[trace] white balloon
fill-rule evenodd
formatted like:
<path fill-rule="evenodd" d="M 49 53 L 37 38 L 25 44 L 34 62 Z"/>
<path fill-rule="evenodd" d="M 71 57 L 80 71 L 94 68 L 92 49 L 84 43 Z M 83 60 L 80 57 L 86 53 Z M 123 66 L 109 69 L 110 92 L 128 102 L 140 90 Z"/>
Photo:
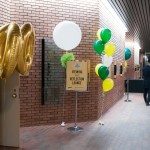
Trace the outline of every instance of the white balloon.
<path fill-rule="evenodd" d="M 111 64 L 113 60 L 112 56 L 110 56 L 104 55 L 102 59 L 103 65 L 107 67 L 109 67 Z"/>
<path fill-rule="evenodd" d="M 53 39 L 56 45 L 60 48 L 64 50 L 69 50 L 73 49 L 78 46 L 81 40 L 82 36 L 82 34 L 79 26 L 73 22 L 69 21 L 63 21 L 56 25 L 55 29 L 54 27 L 53 35 Z"/>

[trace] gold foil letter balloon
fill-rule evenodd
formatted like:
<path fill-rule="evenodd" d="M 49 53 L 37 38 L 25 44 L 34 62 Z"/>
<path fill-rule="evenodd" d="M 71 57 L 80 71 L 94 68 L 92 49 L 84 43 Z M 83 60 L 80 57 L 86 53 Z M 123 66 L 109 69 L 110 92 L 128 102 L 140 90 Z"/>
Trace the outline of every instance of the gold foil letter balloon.
<path fill-rule="evenodd" d="M 34 53 L 34 30 L 31 24 L 24 24 L 21 28 L 21 29 L 18 27 L 20 26 L 15 23 L 12 23 L 5 25 L 0 28 L 0 78 L 4 79 L 10 76 L 13 72 L 17 64 L 17 68 L 18 72 L 24 75 L 24 74 L 28 73 L 31 67 L 33 59 Z"/>
<path fill-rule="evenodd" d="M 21 26 L 21 36 L 22 34 L 21 41 L 21 45 L 22 49 L 20 51 L 18 58 L 18 63 L 16 68 L 19 73 L 23 75 L 29 74 L 28 73 L 31 67 L 33 60 L 34 54 L 35 38 L 35 33 L 33 28 L 32 25 L 28 23 L 29 24 L 25 24 Z"/>
<path fill-rule="evenodd" d="M 6 78 L 10 76 L 13 72 L 15 68 L 17 63 L 17 59 L 19 50 L 20 37 L 21 37 L 19 26 L 15 23 L 11 23 L 9 24 L 4 26 L 0 28 L 0 77 L 2 78 Z"/>

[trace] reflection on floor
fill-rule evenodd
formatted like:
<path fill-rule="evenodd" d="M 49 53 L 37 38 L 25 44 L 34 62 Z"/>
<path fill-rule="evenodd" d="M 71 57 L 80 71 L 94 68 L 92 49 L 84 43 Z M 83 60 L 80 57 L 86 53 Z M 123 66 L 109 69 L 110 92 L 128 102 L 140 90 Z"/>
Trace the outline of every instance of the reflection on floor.
<path fill-rule="evenodd" d="M 67 130 L 68 127 L 73 126 L 73 124 L 68 124 L 64 127 L 60 127 L 60 125 L 44 126 L 37 127 L 21 128 L 20 150 L 23 148 L 26 150 L 150 150 L 150 106 L 145 106 L 142 94 L 136 94 L 130 94 L 130 98 L 133 102 L 124 102 L 125 97 L 118 102 L 103 116 L 102 120 L 105 124 L 101 126 L 97 123 L 100 121 L 80 123 L 78 125 L 84 128 L 84 130 L 80 132 L 75 133 Z M 19 150 L 19 148 L 12 148 L 0 147 L 0 150 Z"/>

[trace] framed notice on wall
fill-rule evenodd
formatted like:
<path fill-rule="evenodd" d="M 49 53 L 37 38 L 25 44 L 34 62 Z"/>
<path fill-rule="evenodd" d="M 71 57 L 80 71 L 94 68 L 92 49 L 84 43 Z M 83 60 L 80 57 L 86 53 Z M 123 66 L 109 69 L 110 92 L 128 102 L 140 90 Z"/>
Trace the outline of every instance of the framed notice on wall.
<path fill-rule="evenodd" d="M 82 91 L 87 91 L 87 87 L 88 73 L 88 65 L 87 61 L 69 61 L 67 62 L 66 77 L 66 90 Z"/>
<path fill-rule="evenodd" d="M 122 63 L 118 62 L 113 62 L 114 72 L 114 78 L 117 78 L 118 75 L 122 76 L 124 72 Z"/>
<path fill-rule="evenodd" d="M 114 78 L 116 78 L 118 74 L 118 71 L 117 62 L 115 62 L 113 63 L 114 67 Z"/>
<path fill-rule="evenodd" d="M 120 64 L 120 76 L 124 75 L 123 74 L 123 66 L 121 62 Z"/>

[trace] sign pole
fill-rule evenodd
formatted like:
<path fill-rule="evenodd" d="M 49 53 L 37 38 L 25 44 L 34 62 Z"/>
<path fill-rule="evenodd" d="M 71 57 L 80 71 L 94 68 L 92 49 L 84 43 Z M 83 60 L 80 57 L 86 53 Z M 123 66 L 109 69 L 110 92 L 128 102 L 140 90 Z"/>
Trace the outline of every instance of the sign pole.
<path fill-rule="evenodd" d="M 82 131 L 84 129 L 78 126 L 77 125 L 77 112 L 78 104 L 77 106 L 78 98 L 78 92 L 76 90 L 76 101 L 75 104 L 76 102 L 75 107 L 75 122 L 74 127 L 69 127 L 68 130 L 71 131 L 76 131 L 74 132 L 78 131 Z"/>
<path fill-rule="evenodd" d="M 76 92 L 76 99 L 75 112 L 75 127 L 77 127 L 77 108 L 78 96 L 78 92 Z"/>

